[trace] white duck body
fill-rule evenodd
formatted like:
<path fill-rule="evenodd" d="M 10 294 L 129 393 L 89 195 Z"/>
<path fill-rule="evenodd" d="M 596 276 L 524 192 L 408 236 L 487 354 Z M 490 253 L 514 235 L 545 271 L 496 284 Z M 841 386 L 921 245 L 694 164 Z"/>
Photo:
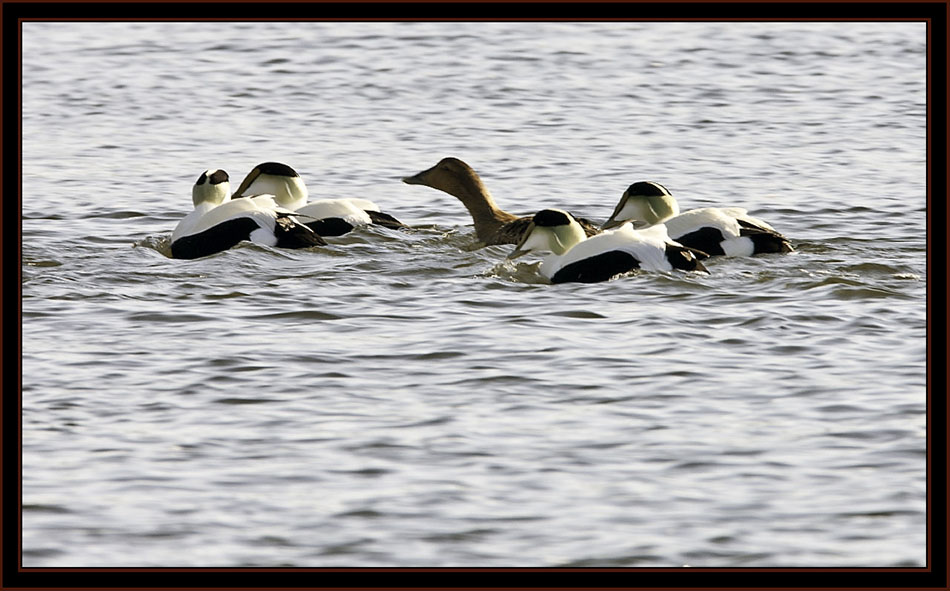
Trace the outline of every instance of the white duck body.
<path fill-rule="evenodd" d="M 359 226 L 374 223 L 393 228 L 407 227 L 388 214 L 381 213 L 379 207 L 373 202 L 363 199 L 326 199 L 309 202 L 308 190 L 298 173 L 292 168 L 284 164 L 275 162 L 266 162 L 256 166 L 244 179 L 232 199 L 250 195 L 265 193 L 274 195 L 278 205 L 293 211 L 300 215 L 300 221 L 322 236 L 338 236 L 348 232 Z"/>
<path fill-rule="evenodd" d="M 211 228 L 239 217 L 254 220 L 259 227 L 249 234 L 249 240 L 271 246 L 276 245 L 276 238 L 273 234 L 273 227 L 278 216 L 278 207 L 272 196 L 265 196 L 261 195 L 252 199 L 230 200 L 217 205 L 206 203 L 200 205 L 184 219 L 178 225 L 172 235 L 172 242 L 183 237 L 201 233 Z M 293 213 L 285 210 L 281 212 Z"/>
<path fill-rule="evenodd" d="M 666 257 L 666 246 L 670 241 L 665 227 L 661 224 L 642 230 L 635 230 L 629 222 L 616 229 L 607 231 L 578 243 L 563 255 L 550 255 L 543 260 L 540 271 L 547 277 L 551 278 L 567 266 L 611 252 L 628 253 L 638 264 L 630 269 L 649 271 L 673 271 L 673 266 Z"/>
<path fill-rule="evenodd" d="M 227 174 L 220 170 L 208 170 L 201 175 L 193 188 L 193 201 L 196 207 L 176 227 L 172 235 L 171 249 L 173 258 L 192 259 L 224 251 L 245 240 L 267 245 L 288 248 L 298 248 L 326 244 L 320 237 L 294 219 L 290 211 L 278 206 L 273 196 L 263 195 L 248 199 L 230 200 Z"/>
<path fill-rule="evenodd" d="M 688 247 L 705 252 L 710 255 L 747 256 L 763 253 L 785 253 L 794 251 L 788 240 L 767 223 L 748 214 L 746 209 L 735 207 L 711 207 L 694 209 L 681 213 L 677 202 L 665 187 L 652 181 L 634 183 L 625 191 L 614 211 L 603 227 L 610 228 L 626 222 L 631 222 L 640 227 L 665 223 L 670 237 Z"/>
<path fill-rule="evenodd" d="M 508 258 L 515 258 L 530 250 L 551 251 L 552 254 L 542 260 L 539 272 L 553 283 L 576 282 L 590 283 L 608 280 L 620 274 L 639 269 L 649 271 L 669 271 L 676 269 L 706 271 L 697 256 L 688 249 L 670 239 L 664 226 L 657 225 L 645 230 L 635 230 L 631 224 L 587 238 L 584 230 L 571 215 L 563 211 L 549 209 L 536 213 L 522 240 Z"/>
<path fill-rule="evenodd" d="M 710 207 L 690 210 L 662 222 L 666 227 L 669 235 L 675 239 L 686 236 L 687 242 L 699 244 L 688 237 L 692 234 L 698 238 L 697 232 L 710 234 L 712 243 L 718 243 L 722 253 L 716 252 L 716 246 L 702 244 L 714 252 L 708 254 L 722 254 L 726 256 L 751 256 L 756 253 L 756 246 L 752 238 L 741 234 L 742 228 L 739 221 L 741 219 L 753 225 L 775 232 L 771 226 L 762 221 L 748 216 L 746 210 L 741 208 L 715 208 Z"/>
<path fill-rule="evenodd" d="M 309 226 L 322 236 L 333 236 L 350 231 L 355 227 L 372 223 L 372 219 L 368 213 L 351 199 L 324 199 L 310 202 L 295 210 L 300 217 L 301 221 Z M 335 232 L 329 227 L 335 223 L 342 232 Z"/>

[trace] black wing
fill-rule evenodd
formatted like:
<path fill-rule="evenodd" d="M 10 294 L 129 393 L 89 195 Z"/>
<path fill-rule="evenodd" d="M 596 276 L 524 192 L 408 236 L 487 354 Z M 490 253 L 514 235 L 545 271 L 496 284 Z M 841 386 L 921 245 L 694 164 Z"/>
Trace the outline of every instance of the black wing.
<path fill-rule="evenodd" d="M 701 258 L 708 258 L 709 255 L 704 252 L 687 247 L 666 243 L 665 255 L 673 268 L 688 271 L 697 271 L 708 272 L 704 265 L 700 262 Z"/>
<path fill-rule="evenodd" d="M 277 240 L 276 247 L 293 249 L 325 245 L 328 244 L 321 236 L 305 225 L 297 222 L 290 217 L 291 214 L 280 214 L 279 212 L 275 226 L 275 233 Z"/>
<path fill-rule="evenodd" d="M 341 218 L 336 217 L 330 217 L 304 224 L 319 235 L 324 237 L 327 236 L 333 237 L 343 235 L 353 230 L 354 226 Z"/>
<path fill-rule="evenodd" d="M 793 252 L 793 248 L 789 241 L 781 234 L 773 230 L 759 226 L 746 220 L 737 219 L 740 226 L 740 236 L 749 237 L 752 241 L 754 245 L 754 254 L 767 253 L 786 253 Z"/>
<path fill-rule="evenodd" d="M 227 250 L 244 240 L 248 240 L 251 233 L 261 227 L 254 219 L 246 217 L 237 217 L 223 222 L 201 232 L 180 238 L 171 244 L 172 257 L 178 259 L 195 259 Z"/>
<path fill-rule="evenodd" d="M 709 255 L 725 255 L 720 243 L 725 239 L 720 230 L 712 227 L 701 227 L 701 228 L 678 237 L 672 237 L 675 241 L 687 247 L 700 251 Z"/>
<path fill-rule="evenodd" d="M 389 214 L 381 212 L 369 210 L 365 210 L 370 217 L 373 224 L 375 224 L 394 229 L 405 228 L 409 228 L 409 226 L 401 222 Z"/>
<path fill-rule="evenodd" d="M 594 283 L 604 281 L 621 274 L 640 268 L 640 262 L 632 255 L 623 251 L 609 251 L 567 265 L 558 270 L 551 279 L 552 283 L 556 284 L 568 282 Z"/>

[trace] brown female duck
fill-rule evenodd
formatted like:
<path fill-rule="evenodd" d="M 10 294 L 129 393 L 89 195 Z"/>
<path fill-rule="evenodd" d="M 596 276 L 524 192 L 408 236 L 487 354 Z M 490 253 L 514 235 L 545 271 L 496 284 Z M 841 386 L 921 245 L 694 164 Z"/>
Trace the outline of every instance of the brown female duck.
<path fill-rule="evenodd" d="M 468 164 L 456 158 L 449 157 L 443 159 L 434 166 L 417 174 L 403 179 L 406 184 L 424 185 L 440 190 L 458 198 L 468 210 L 472 217 L 478 239 L 486 245 L 509 244 L 519 243 L 532 220 L 532 216 L 517 216 L 499 209 L 478 175 Z M 588 236 L 597 234 L 601 231 L 590 221 L 580 218 L 576 218 Z"/>

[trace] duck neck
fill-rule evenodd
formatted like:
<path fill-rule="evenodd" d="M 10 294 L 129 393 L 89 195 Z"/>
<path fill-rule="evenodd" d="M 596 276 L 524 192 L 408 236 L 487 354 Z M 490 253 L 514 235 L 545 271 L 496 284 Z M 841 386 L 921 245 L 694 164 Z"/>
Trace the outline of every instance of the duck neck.
<path fill-rule="evenodd" d="M 484 240 L 506 223 L 519 219 L 514 215 L 504 211 L 497 207 L 490 193 L 478 178 L 463 179 L 454 189 L 453 193 L 463 204 L 469 212 L 474 222 L 476 232 L 480 239 Z"/>

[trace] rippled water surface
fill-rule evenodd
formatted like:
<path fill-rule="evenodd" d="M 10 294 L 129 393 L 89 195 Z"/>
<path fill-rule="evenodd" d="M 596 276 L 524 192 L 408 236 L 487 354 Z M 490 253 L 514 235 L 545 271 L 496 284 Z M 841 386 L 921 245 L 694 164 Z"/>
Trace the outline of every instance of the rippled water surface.
<path fill-rule="evenodd" d="M 24 566 L 920 566 L 926 562 L 926 30 L 922 23 L 28 23 L 23 24 L 23 497 Z M 530 258 L 504 263 L 509 247 L 477 248 L 468 212 L 450 195 L 399 181 L 451 154 L 472 164 L 504 209 L 524 215 L 554 205 L 603 221 L 629 183 L 650 178 L 666 185 L 686 208 L 719 204 L 746 207 L 791 237 L 797 253 L 711 261 L 709 275 L 645 272 L 594 285 L 546 285 Z M 191 209 L 190 186 L 205 168 L 225 168 L 236 184 L 257 162 L 284 161 L 300 172 L 314 197 L 366 197 L 414 227 L 409 231 L 365 228 L 324 247 L 290 252 L 251 244 L 195 261 L 172 260 L 163 253 L 174 224 Z"/>

